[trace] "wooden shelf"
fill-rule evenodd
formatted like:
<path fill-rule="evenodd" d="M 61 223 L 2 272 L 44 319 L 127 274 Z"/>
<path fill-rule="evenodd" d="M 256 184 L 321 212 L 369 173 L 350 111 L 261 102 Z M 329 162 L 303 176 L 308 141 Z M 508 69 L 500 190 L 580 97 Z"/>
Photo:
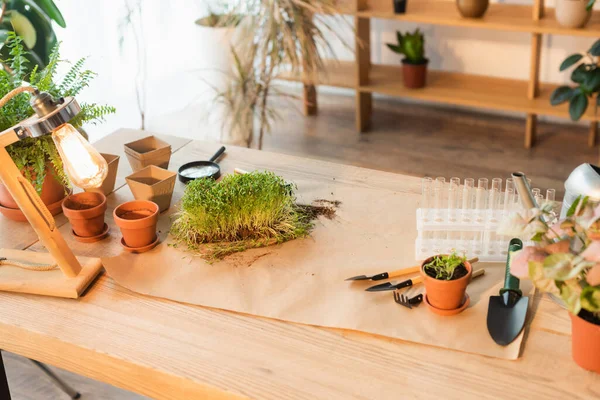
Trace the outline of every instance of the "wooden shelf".
<path fill-rule="evenodd" d="M 428 71 L 426 88 L 418 89 L 408 89 L 403 86 L 401 66 L 387 65 L 372 65 L 369 75 L 369 83 L 357 88 L 361 93 L 378 93 L 393 96 L 410 98 L 447 104 L 453 104 L 478 108 L 553 116 L 569 118 L 567 104 L 555 107 L 550 104 L 550 93 L 558 86 L 551 84 L 540 84 L 539 96 L 532 100 L 527 98 L 528 81 L 432 70 Z M 356 67 L 354 62 L 332 61 L 327 63 L 327 69 L 319 78 L 318 82 L 303 81 L 305 83 L 356 89 Z M 590 107 L 581 120 L 595 121 L 600 120 Z M 298 76 L 282 75 L 281 79 L 296 81 L 302 81 Z"/>
<path fill-rule="evenodd" d="M 454 2 L 441 0 L 414 0 L 408 2 L 406 14 L 394 14 L 391 1 L 378 2 L 370 1 L 366 9 L 356 12 L 357 16 L 363 18 L 378 18 L 459 27 L 466 27 L 517 32 L 550 34 L 591 37 L 600 37 L 600 13 L 594 13 L 590 22 L 582 29 L 575 29 L 565 28 L 559 25 L 554 16 L 554 9 L 547 8 L 545 16 L 539 21 L 533 21 L 533 7 L 524 5 L 504 4 L 490 4 L 486 14 L 481 18 L 465 18 L 460 15 Z"/>

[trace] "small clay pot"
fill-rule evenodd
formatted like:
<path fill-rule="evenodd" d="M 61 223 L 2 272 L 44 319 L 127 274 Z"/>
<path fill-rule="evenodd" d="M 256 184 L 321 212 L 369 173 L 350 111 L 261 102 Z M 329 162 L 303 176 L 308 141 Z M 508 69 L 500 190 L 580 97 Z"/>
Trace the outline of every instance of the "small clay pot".
<path fill-rule="evenodd" d="M 171 155 L 171 146 L 167 143 L 154 136 L 150 136 L 139 140 L 125 144 L 124 147 L 125 153 L 133 171 L 136 172 L 150 165 L 154 165 L 168 170 L 168 167 Z"/>
<path fill-rule="evenodd" d="M 581 367 L 587 370 L 600 374 L 600 325 L 596 325 L 578 316 L 569 313 L 572 324 L 572 356 L 574 361 Z"/>
<path fill-rule="evenodd" d="M 470 263 L 465 260 L 464 265 L 468 272 L 465 276 L 454 280 L 442 280 L 436 279 L 428 275 L 424 270 L 424 266 L 434 258 L 430 257 L 421 264 L 421 273 L 424 278 L 424 284 L 429 304 L 433 307 L 442 310 L 454 310 L 460 308 L 465 301 L 465 295 L 467 286 L 471 279 L 472 271 L 472 267 Z"/>
<path fill-rule="evenodd" d="M 582 28 L 587 24 L 591 17 L 592 13 L 586 9 L 589 0 L 557 0 L 555 3 L 555 16 L 558 23 L 562 26 L 568 28 Z"/>
<path fill-rule="evenodd" d="M 459 12 L 463 17 L 468 18 L 480 18 L 484 15 L 488 8 L 489 4 L 489 0 L 456 0 L 456 4 Z"/>
<path fill-rule="evenodd" d="M 40 197 L 43 203 L 48 206 L 49 205 L 61 202 L 66 197 L 67 193 L 63 184 L 56 179 L 51 164 L 46 165 L 46 176 L 42 184 L 42 189 Z M 4 185 L 0 182 L 0 205 L 6 208 L 15 209 L 19 208 L 17 204 L 12 196 Z"/>
<path fill-rule="evenodd" d="M 140 200 L 136 200 L 121 204 L 115 209 L 113 214 L 115 222 L 122 232 L 125 245 L 133 249 L 148 246 L 156 240 L 156 228 L 158 220 L 159 208 L 157 204 L 150 201 Z"/>
<path fill-rule="evenodd" d="M 74 234 L 83 238 L 99 236 L 106 228 L 104 215 L 107 208 L 106 196 L 102 193 L 84 192 L 68 196 L 62 203 L 62 208 L 65 215 L 71 224 Z"/>
<path fill-rule="evenodd" d="M 416 64 L 411 63 L 406 59 L 402 61 L 403 66 L 402 69 L 404 84 L 404 87 L 414 89 L 423 88 L 426 84 L 427 66 L 429 60 L 425 59 L 422 63 Z"/>

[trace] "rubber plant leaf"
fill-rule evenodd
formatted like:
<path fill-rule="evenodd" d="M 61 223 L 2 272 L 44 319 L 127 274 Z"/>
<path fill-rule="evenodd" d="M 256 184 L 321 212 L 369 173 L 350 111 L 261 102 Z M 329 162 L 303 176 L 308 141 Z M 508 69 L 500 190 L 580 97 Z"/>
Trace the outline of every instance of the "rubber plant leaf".
<path fill-rule="evenodd" d="M 569 112 L 571 120 L 575 121 L 579 120 L 586 110 L 588 105 L 588 100 L 586 95 L 579 93 L 573 97 L 570 101 L 569 106 Z"/>
<path fill-rule="evenodd" d="M 32 49 L 36 45 L 37 39 L 37 34 L 36 30 L 31 21 L 27 17 L 16 10 L 10 10 L 10 21 L 12 26 L 17 34 L 23 39 L 23 43 L 28 47 L 26 48 Z"/>
<path fill-rule="evenodd" d="M 38 6 L 48 17 L 56 22 L 61 28 L 66 28 L 66 23 L 59 9 L 56 5 L 53 0 L 33 0 Z"/>
<path fill-rule="evenodd" d="M 567 69 L 578 62 L 583 58 L 583 55 L 579 54 L 574 54 L 569 56 L 562 62 L 560 66 L 559 71 L 563 71 Z"/>
<path fill-rule="evenodd" d="M 585 82 L 587 72 L 587 68 L 585 64 L 581 64 L 576 68 L 574 69 L 571 75 L 571 80 L 576 83 L 581 84 Z"/>
<path fill-rule="evenodd" d="M 553 106 L 561 104 L 570 100 L 573 95 L 573 91 L 571 87 L 567 86 L 560 86 L 553 91 L 551 95 L 550 101 Z"/>
<path fill-rule="evenodd" d="M 35 5 L 27 7 L 28 3 L 24 2 L 22 3 L 18 3 L 15 7 L 19 12 L 27 17 L 33 24 L 37 32 L 37 43 L 30 51 L 31 55 L 35 62 L 32 66 L 38 64 L 43 67 L 47 64 L 50 54 L 53 48 L 57 43 L 56 34 L 55 34 L 50 20 L 39 7 Z"/>

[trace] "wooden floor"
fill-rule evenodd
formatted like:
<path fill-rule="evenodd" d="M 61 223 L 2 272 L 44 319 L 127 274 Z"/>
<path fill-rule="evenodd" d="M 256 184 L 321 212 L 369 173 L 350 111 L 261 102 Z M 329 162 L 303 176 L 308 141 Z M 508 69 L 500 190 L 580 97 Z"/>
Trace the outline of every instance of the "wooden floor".
<path fill-rule="evenodd" d="M 368 134 L 358 135 L 354 128 L 354 98 L 340 95 L 320 95 L 319 100 L 319 116 L 306 118 L 292 110 L 282 112 L 283 119 L 275 125 L 274 132 L 265 139 L 265 150 L 328 160 L 371 168 L 420 176 L 497 177 L 507 177 L 513 170 L 525 171 L 533 180 L 533 185 L 545 189 L 553 186 L 562 196 L 564 181 L 572 169 L 584 162 L 597 163 L 599 149 L 587 147 L 587 128 L 570 125 L 540 124 L 538 145 L 532 150 L 523 149 L 524 119 L 473 114 L 466 112 L 408 104 L 387 100 L 375 100 L 372 129 Z M 3 353 L 13 399 L 69 399 L 48 378 L 29 361 L 19 356 Z M 68 372 L 55 369 L 62 378 L 83 394 L 82 399 L 89 400 L 101 399 L 128 400 L 141 399 L 142 397 Z"/>

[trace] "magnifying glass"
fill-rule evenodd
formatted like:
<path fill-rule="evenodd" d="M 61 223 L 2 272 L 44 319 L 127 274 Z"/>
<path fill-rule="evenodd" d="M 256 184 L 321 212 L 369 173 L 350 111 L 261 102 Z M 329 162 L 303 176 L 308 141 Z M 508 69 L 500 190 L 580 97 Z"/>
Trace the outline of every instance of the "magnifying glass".
<path fill-rule="evenodd" d="M 215 161 L 225 152 L 226 148 L 223 146 L 207 161 L 196 161 L 184 164 L 179 168 L 178 172 L 179 180 L 184 183 L 197 179 L 205 178 L 218 179 L 221 174 L 220 166 Z"/>

